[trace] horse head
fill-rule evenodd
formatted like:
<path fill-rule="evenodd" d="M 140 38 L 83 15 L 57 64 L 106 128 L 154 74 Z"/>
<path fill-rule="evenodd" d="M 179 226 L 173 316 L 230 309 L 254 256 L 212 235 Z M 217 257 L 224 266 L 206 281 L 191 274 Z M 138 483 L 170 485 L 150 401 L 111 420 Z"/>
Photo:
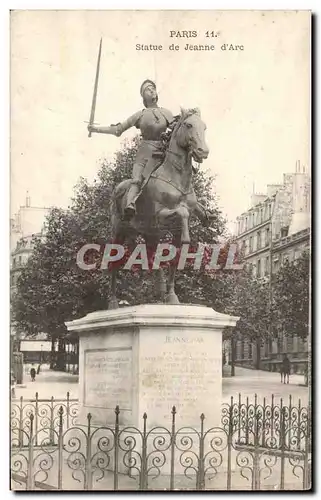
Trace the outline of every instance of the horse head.
<path fill-rule="evenodd" d="M 176 128 L 174 131 L 177 145 L 184 150 L 188 150 L 195 161 L 200 163 L 209 156 L 209 149 L 205 140 L 205 134 L 206 126 L 204 122 L 202 121 L 199 109 L 198 108 L 186 110 L 182 108 L 180 118 L 177 123 Z"/>

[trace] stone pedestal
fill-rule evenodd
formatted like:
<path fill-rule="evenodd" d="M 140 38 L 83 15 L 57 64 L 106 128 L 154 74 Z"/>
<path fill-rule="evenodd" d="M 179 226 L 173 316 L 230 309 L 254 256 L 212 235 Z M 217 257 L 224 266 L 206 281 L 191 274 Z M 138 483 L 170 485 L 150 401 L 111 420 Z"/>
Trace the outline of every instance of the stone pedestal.
<path fill-rule="evenodd" d="M 114 425 L 116 404 L 120 407 L 120 425 L 131 425 L 143 429 L 143 413 L 147 412 L 147 429 L 156 426 L 164 426 L 171 429 L 171 407 L 176 406 L 176 428 L 185 426 L 199 428 L 201 412 L 205 414 L 205 427 L 211 427 L 220 424 L 222 393 L 222 331 L 225 326 L 234 326 L 239 318 L 221 314 L 208 307 L 188 305 L 172 305 L 149 304 L 91 313 L 83 318 L 67 323 L 68 331 L 79 332 L 79 401 L 80 405 L 79 422 L 85 424 L 87 414 L 91 412 L 93 425 Z"/>

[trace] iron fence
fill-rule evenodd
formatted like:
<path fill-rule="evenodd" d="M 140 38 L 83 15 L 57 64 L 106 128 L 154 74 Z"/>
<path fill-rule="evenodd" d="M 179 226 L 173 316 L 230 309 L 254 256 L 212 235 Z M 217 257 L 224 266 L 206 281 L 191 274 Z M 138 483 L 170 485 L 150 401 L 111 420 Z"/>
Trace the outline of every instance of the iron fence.
<path fill-rule="evenodd" d="M 270 402 L 263 398 L 262 404 L 258 402 L 258 398 L 255 393 L 253 403 L 247 398 L 244 403 L 240 393 L 236 402 L 232 396 L 230 402 L 222 405 L 221 423 L 226 430 L 231 427 L 237 434 L 237 441 L 238 445 L 254 446 L 254 439 L 258 439 L 258 445 L 264 448 L 280 448 L 282 444 L 282 439 L 286 440 L 285 444 L 289 447 L 295 444 L 297 449 L 300 450 L 301 444 L 299 437 L 301 432 L 306 433 L 310 419 L 310 406 L 302 406 L 300 398 L 297 405 L 293 404 L 291 395 L 290 394 L 286 405 L 282 397 L 277 403 L 272 393 Z M 282 426 L 283 432 L 279 432 Z"/>
<path fill-rule="evenodd" d="M 36 431 L 34 413 L 29 414 L 30 425 L 23 432 L 26 438 L 21 441 L 18 429 L 13 429 L 13 433 L 17 433 L 17 440 L 11 454 L 11 476 L 13 489 L 42 490 L 204 490 L 262 490 L 309 489 L 311 485 L 311 458 L 310 413 L 307 409 L 304 425 L 298 426 L 298 416 L 289 418 L 289 408 L 279 404 L 278 425 L 273 425 L 273 439 L 269 439 L 272 433 L 271 425 L 263 425 L 261 404 L 255 407 L 260 417 L 256 418 L 251 404 L 233 401 L 223 408 L 221 426 L 207 428 L 205 415 L 201 413 L 198 427 L 176 428 L 176 408 L 172 407 L 171 424 L 168 428 L 161 426 L 149 428 L 147 413 L 143 415 L 142 428 L 120 425 L 120 409 L 116 406 L 114 423 L 109 426 L 93 427 L 91 414 L 87 415 L 85 425 L 78 424 L 67 427 L 66 410 L 61 404 L 58 410 L 58 427 L 46 427 Z M 248 424 L 246 415 L 251 416 L 253 422 Z M 265 407 L 265 416 L 271 411 Z"/>
<path fill-rule="evenodd" d="M 28 446 L 29 440 L 30 418 L 33 414 L 33 427 L 35 438 L 35 445 L 38 446 L 38 439 L 42 438 L 40 431 L 46 428 L 50 430 L 50 444 L 57 444 L 55 429 L 59 427 L 59 411 L 62 406 L 63 410 L 63 423 L 66 428 L 75 425 L 79 410 L 79 403 L 78 399 L 72 399 L 67 391 L 66 398 L 58 399 L 52 397 L 49 399 L 39 399 L 37 391 L 34 398 L 30 399 L 21 398 L 16 402 L 11 402 L 11 428 L 12 446 Z"/>

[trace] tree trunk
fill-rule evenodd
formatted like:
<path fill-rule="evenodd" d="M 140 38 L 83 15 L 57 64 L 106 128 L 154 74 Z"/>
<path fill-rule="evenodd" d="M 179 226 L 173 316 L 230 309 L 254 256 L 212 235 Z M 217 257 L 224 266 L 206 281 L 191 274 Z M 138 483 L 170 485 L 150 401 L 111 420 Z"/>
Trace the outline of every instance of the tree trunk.
<path fill-rule="evenodd" d="M 235 358 L 236 344 L 236 340 L 233 334 L 232 333 L 231 342 L 231 376 L 235 376 Z"/>
<path fill-rule="evenodd" d="M 63 337 L 59 337 L 58 340 L 58 344 L 57 363 L 57 370 L 61 371 L 65 371 L 66 369 L 66 358 L 65 345 L 65 341 Z"/>
<path fill-rule="evenodd" d="M 50 369 L 52 369 L 54 368 L 55 352 L 55 339 L 53 336 L 51 339 L 51 348 L 50 365 Z"/>
<path fill-rule="evenodd" d="M 258 371 L 260 369 L 261 361 L 261 339 L 256 339 L 256 360 L 255 367 Z"/>
<path fill-rule="evenodd" d="M 268 358 L 269 358 L 271 362 L 271 360 L 273 356 L 273 348 L 272 350 L 273 341 L 271 337 L 269 337 L 268 342 Z M 272 367 L 272 363 L 269 363 L 269 371 L 273 371 Z"/>

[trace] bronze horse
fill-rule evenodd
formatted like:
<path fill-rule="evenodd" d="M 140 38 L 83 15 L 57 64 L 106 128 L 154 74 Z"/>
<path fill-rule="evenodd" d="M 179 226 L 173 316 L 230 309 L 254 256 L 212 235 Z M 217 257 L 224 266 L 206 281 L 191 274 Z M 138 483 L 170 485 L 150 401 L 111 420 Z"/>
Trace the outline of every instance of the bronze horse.
<path fill-rule="evenodd" d="M 148 177 L 143 184 L 141 193 L 136 202 L 136 215 L 129 221 L 124 220 L 123 214 L 126 203 L 126 194 L 131 184 L 130 178 L 122 182 L 114 189 L 112 204 L 112 240 L 120 244 L 133 242 L 139 234 L 144 238 L 147 246 L 156 246 L 163 234 L 169 231 L 173 236 L 173 241 L 177 247 L 184 243 L 190 243 L 189 218 L 194 211 L 202 221 L 204 217 L 204 211 L 198 203 L 192 184 L 192 158 L 199 163 L 208 157 L 209 151 L 205 141 L 205 125 L 201 118 L 199 109 L 183 110 L 173 129 L 165 155 L 164 161 Z M 174 287 L 175 271 L 176 267 L 171 265 L 168 282 L 168 292 L 165 298 L 166 303 L 173 304 L 179 303 Z M 116 280 L 117 270 L 113 268 L 111 284 L 111 296 L 108 308 L 118 308 L 118 303 L 116 296 Z M 160 277 L 163 271 L 159 269 Z M 145 169 L 148 173 L 148 164 Z"/>

